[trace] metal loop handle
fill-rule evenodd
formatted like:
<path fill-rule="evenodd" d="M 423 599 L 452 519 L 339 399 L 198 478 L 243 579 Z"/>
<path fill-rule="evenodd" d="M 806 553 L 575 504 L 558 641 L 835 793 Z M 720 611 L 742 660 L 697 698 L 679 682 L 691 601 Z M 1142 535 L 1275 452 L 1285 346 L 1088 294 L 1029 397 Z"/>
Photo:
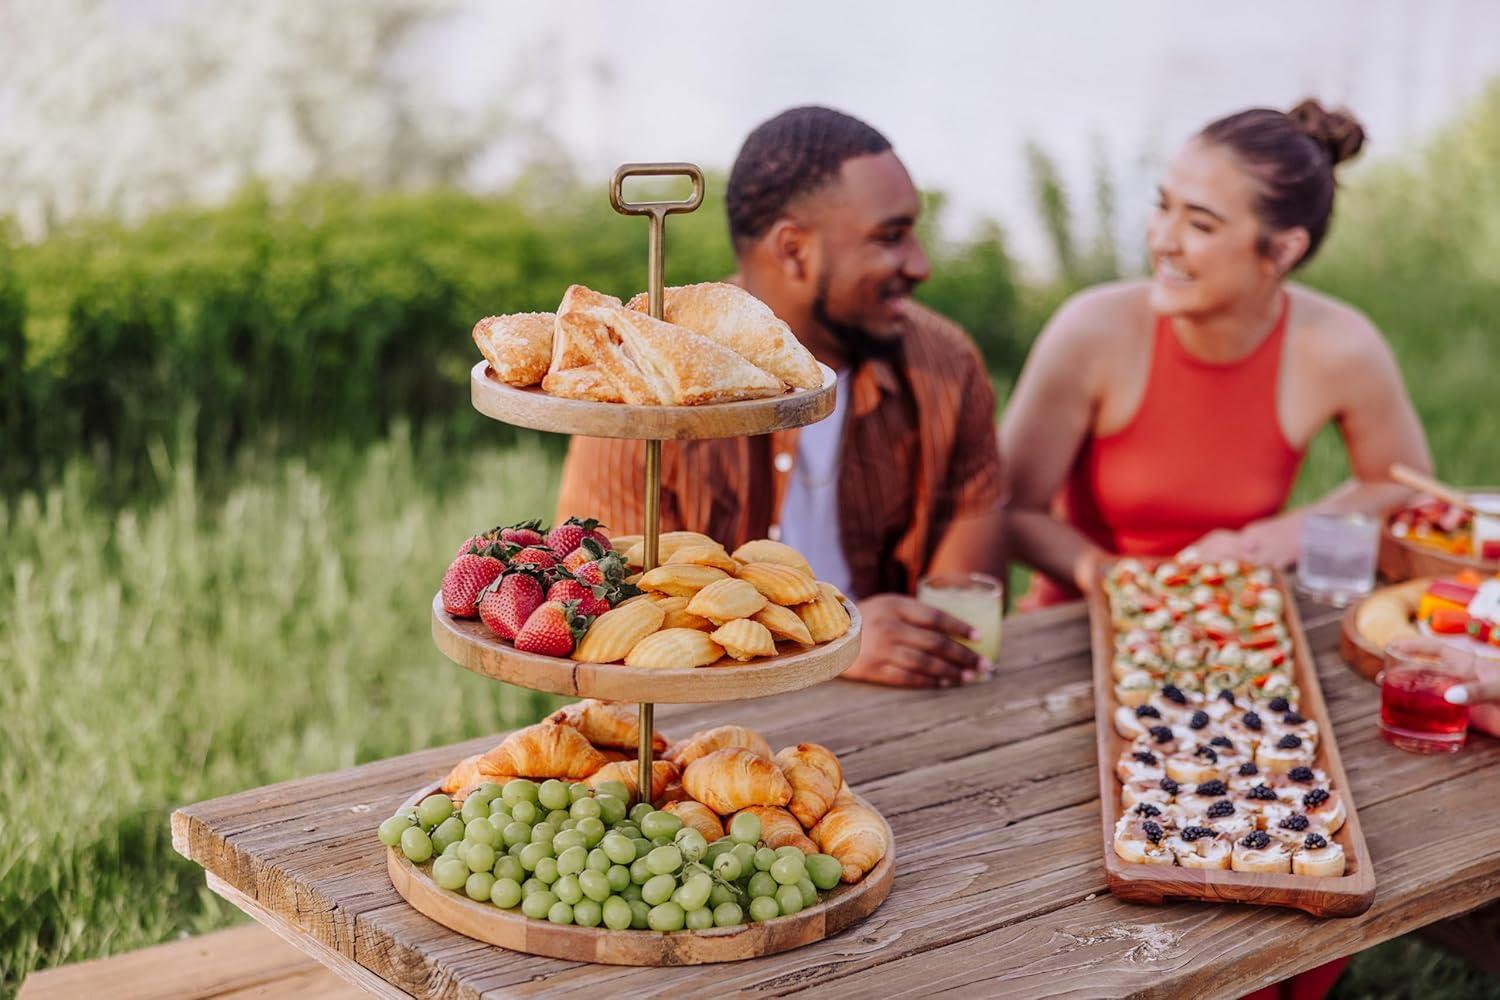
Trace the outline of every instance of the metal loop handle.
<path fill-rule="evenodd" d="M 687 213 L 696 210 L 701 204 L 704 192 L 704 179 L 701 169 L 695 164 L 684 162 L 664 162 L 660 163 L 627 163 L 618 167 L 612 177 L 609 193 L 611 205 L 617 213 L 628 215 L 648 215 L 659 218 L 667 214 Z M 627 202 L 623 193 L 623 182 L 631 176 L 655 177 L 662 176 L 685 176 L 691 180 L 692 192 L 687 199 L 674 201 Z"/>

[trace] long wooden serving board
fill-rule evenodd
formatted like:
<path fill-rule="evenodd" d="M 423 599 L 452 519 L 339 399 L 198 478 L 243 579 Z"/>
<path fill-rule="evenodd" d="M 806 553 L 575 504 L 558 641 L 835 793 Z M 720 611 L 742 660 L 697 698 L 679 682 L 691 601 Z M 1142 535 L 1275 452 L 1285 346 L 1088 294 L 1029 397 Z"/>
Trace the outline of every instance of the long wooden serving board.
<path fill-rule="evenodd" d="M 1315 669 L 1293 596 L 1283 575 L 1277 573 L 1276 586 L 1283 594 L 1286 623 L 1293 645 L 1293 676 L 1300 693 L 1299 712 L 1316 721 L 1321 735 L 1314 764 L 1326 773 L 1345 804 L 1348 819 L 1333 839 L 1343 847 L 1347 861 L 1346 874 L 1335 878 L 1196 869 L 1124 862 L 1113 850 L 1114 825 L 1121 814 L 1121 786 L 1115 774 L 1115 762 L 1128 744 L 1116 731 L 1112 721 L 1117 704 L 1111 667 L 1114 654 L 1114 633 L 1108 597 L 1102 586 L 1108 567 L 1103 567 L 1088 599 L 1094 660 L 1094 692 L 1101 807 L 1101 828 L 1107 884 L 1114 895 L 1133 902 L 1157 904 L 1177 899 L 1287 906 L 1321 917 L 1358 915 L 1370 907 L 1375 897 L 1375 875 Z"/>

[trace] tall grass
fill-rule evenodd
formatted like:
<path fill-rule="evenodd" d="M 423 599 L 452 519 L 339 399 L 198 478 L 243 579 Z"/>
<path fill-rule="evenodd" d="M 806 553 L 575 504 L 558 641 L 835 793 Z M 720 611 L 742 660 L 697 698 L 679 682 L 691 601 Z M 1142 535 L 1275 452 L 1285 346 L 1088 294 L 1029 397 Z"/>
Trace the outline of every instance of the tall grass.
<path fill-rule="evenodd" d="M 326 454 L 321 464 L 249 462 L 219 502 L 205 503 L 191 465 L 170 463 L 157 447 L 151 463 L 167 488 L 146 509 L 104 510 L 93 505 L 86 470 L 75 465 L 57 487 L 0 509 L 0 655 L 6 682 L 0 688 L 0 992 L 9 993 L 30 969 L 126 950 L 229 921 L 232 913 L 203 889 L 202 872 L 171 852 L 167 816 L 177 804 L 449 742 L 533 719 L 549 705 L 547 697 L 485 680 L 448 663 L 432 647 L 423 618 L 447 559 L 467 531 L 509 518 L 550 515 L 559 470 L 555 452 L 528 438 L 512 448 L 457 455 L 416 444 L 401 431 L 362 454 Z"/>

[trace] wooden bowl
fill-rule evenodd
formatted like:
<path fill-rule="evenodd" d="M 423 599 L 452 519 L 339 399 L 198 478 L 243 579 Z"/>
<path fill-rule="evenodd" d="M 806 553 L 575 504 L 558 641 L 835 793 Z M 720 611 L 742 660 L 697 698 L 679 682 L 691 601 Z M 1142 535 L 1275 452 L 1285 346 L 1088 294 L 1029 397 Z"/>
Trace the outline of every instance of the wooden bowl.
<path fill-rule="evenodd" d="M 1392 532 L 1393 513 L 1386 519 L 1381 536 L 1377 566 L 1379 574 L 1392 583 L 1419 577 L 1450 576 L 1467 569 L 1486 575 L 1500 573 L 1500 560 L 1485 560 L 1478 557 L 1453 555 L 1423 544 L 1395 536 Z M 1482 487 L 1470 491 L 1481 494 L 1500 494 L 1500 488 Z"/>
<path fill-rule="evenodd" d="M 844 930 L 879 908 L 891 889 L 894 867 L 894 838 L 884 818 L 887 849 L 885 856 L 858 884 L 835 887 L 819 903 L 796 914 L 730 928 L 665 933 L 643 930 L 614 931 L 603 927 L 591 928 L 540 921 L 438 887 L 428 871 L 410 862 L 399 850 L 387 848 L 387 869 L 396 890 L 415 910 L 462 935 L 511 950 L 571 961 L 640 966 L 669 966 L 734 961 L 775 953 L 809 944 Z M 422 790 L 403 803 L 400 809 L 410 808 L 438 789 L 435 785 Z"/>
<path fill-rule="evenodd" d="M 501 422 L 544 431 L 593 437 L 657 440 L 713 439 L 764 434 L 814 423 L 830 415 L 834 411 L 837 381 L 834 371 L 820 364 L 824 384 L 816 389 L 791 391 L 775 397 L 693 406 L 641 406 L 552 397 L 537 387 L 520 389 L 500 381 L 492 376 L 487 362 L 481 361 L 471 369 L 471 399 L 476 410 Z"/>
<path fill-rule="evenodd" d="M 667 670 L 629 667 L 621 663 L 607 664 L 586 663 L 522 652 L 495 637 L 479 620 L 453 618 L 443 608 L 441 591 L 434 598 L 432 608 L 432 636 L 439 650 L 459 665 L 483 676 L 535 690 L 570 696 L 617 701 L 671 704 L 717 702 L 756 698 L 799 689 L 836 677 L 854 661 L 859 653 L 862 619 L 853 603 L 844 603 L 852 623 L 844 636 L 811 648 L 743 663 L 689 669 Z"/>

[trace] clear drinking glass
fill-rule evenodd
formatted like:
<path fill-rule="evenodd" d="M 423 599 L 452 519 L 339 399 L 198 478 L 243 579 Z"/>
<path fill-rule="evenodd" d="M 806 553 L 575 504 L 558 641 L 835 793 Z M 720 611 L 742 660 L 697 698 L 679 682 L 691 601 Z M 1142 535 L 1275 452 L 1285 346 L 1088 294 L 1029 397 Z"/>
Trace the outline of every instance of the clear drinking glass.
<path fill-rule="evenodd" d="M 958 640 L 993 663 L 999 656 L 1003 615 L 1003 586 L 996 578 L 981 573 L 935 575 L 922 578 L 918 583 L 917 598 L 921 602 L 945 612 L 973 626 L 980 633 L 977 640 Z"/>
<path fill-rule="evenodd" d="M 1381 690 L 1380 730 L 1384 741 L 1409 752 L 1435 754 L 1458 752 L 1465 744 L 1469 715 L 1468 706 L 1448 703 L 1444 696 L 1449 688 L 1464 681 L 1473 671 L 1462 666 L 1466 656 L 1471 663 L 1473 654 L 1453 648 L 1444 648 L 1438 640 L 1419 641 L 1405 640 L 1394 644 L 1385 651 L 1385 667 L 1377 677 Z"/>
<path fill-rule="evenodd" d="M 1373 589 L 1378 551 L 1380 523 L 1377 519 L 1358 513 L 1311 513 L 1305 519 L 1301 536 L 1297 568 L 1298 586 L 1305 594 L 1319 601 L 1341 607 L 1367 594 Z"/>

